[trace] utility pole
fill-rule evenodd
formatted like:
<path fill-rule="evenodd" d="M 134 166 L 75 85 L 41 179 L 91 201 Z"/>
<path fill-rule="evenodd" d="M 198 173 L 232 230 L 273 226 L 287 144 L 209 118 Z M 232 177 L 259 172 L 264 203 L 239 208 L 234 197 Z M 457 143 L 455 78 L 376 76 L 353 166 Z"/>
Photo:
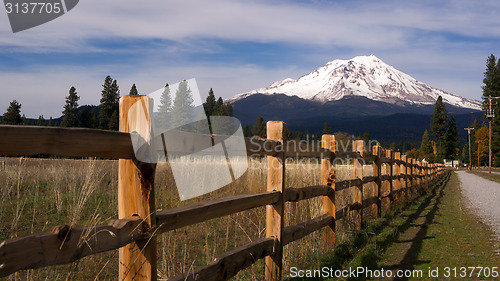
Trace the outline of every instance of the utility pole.
<path fill-rule="evenodd" d="M 491 173 L 491 163 L 492 155 L 491 157 L 492 151 L 491 147 L 492 137 L 492 126 L 491 128 L 492 119 L 495 117 L 494 112 L 492 109 L 492 99 L 493 98 L 489 97 L 489 111 L 487 116 L 489 120 L 489 166 L 488 170 L 490 175 Z"/>
<path fill-rule="evenodd" d="M 469 170 L 472 170 L 472 166 L 471 162 L 472 164 L 471 155 L 471 141 L 470 132 L 475 129 L 472 127 L 467 127 L 469 128 L 465 128 L 463 129 L 468 131 L 469 153 Z"/>
<path fill-rule="evenodd" d="M 486 115 L 489 121 L 489 169 L 488 167 L 489 174 L 491 174 L 492 150 L 491 146 L 492 140 L 492 126 L 491 126 L 493 118 L 495 117 L 495 114 L 492 107 L 492 100 L 500 98 L 500 97 L 495 97 L 489 96 L 487 97 L 483 97 L 483 99 L 488 99 L 489 105 L 489 109 Z"/>

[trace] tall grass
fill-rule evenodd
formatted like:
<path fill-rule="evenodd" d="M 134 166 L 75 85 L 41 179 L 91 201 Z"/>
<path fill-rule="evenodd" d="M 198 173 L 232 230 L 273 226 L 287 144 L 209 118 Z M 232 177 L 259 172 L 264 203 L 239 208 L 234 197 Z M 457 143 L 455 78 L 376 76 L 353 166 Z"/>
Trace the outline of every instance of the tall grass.
<path fill-rule="evenodd" d="M 53 226 L 60 225 L 90 225 L 100 223 L 104 223 L 117 216 L 117 161 L 87 160 L 11 158 L 0 158 L 0 197 L 2 201 L 0 205 L 0 240 L 41 232 Z M 57 266 L 43 269 L 22 271 L 9 276 L 6 280 L 87 280 L 99 275 L 105 279 L 116 279 L 117 267 L 117 261 L 108 263 L 105 270 L 98 275 L 108 259 L 118 254 L 111 252 L 89 257 L 71 265 Z"/>
<path fill-rule="evenodd" d="M 104 224 L 117 217 L 117 161 L 53 159 L 0 158 L 0 194 L 3 204 L 0 204 L 0 240 L 43 231 L 55 225 L 93 225 L 99 223 Z M 265 236 L 265 208 L 261 207 L 168 232 L 158 236 L 158 272 L 160 281 L 211 262 L 219 254 Z M 156 171 L 155 188 L 156 206 L 158 210 L 173 208 L 196 202 L 234 195 L 262 192 L 266 190 L 267 171 L 265 158 L 249 158 L 249 170 L 241 177 L 229 185 L 218 190 L 200 197 L 181 202 L 175 184 L 169 164 L 159 164 Z M 10 276 L 6 280 L 115 280 L 117 276 L 118 251 L 112 251 L 85 258 L 74 264 L 20 272 Z M 284 250 L 284 267 L 286 271 L 289 267 L 315 263 L 324 252 L 320 242 L 320 232 L 316 232 L 300 240 L 287 245 Z M 320 184 L 320 164 L 318 160 L 287 161 L 285 188 L 297 188 Z M 320 216 L 321 198 L 315 198 L 295 203 L 285 203 L 285 225 L 290 226 Z M 264 262 L 260 261 L 235 277 L 235 280 L 262 280 Z M 336 165 L 336 181 L 352 178 L 352 165 Z M 347 189 L 336 193 L 336 206 L 338 211 L 351 200 L 351 190 Z M 337 239 L 341 241 L 349 229 L 348 216 L 337 223 Z M 364 171 L 365 175 L 371 175 L 371 166 L 365 166 Z M 365 185 L 365 192 L 371 191 L 371 185 Z"/>

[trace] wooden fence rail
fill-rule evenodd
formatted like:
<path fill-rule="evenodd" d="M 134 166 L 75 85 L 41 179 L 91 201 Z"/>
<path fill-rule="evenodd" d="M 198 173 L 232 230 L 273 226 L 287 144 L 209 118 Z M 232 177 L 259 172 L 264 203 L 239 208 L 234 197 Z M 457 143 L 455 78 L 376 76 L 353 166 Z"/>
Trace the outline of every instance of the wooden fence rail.
<path fill-rule="evenodd" d="M 381 146 L 365 147 L 363 141 L 355 141 L 351 152 L 335 152 L 335 135 L 323 135 L 320 148 L 303 142 L 286 142 L 284 138 L 285 127 L 283 122 L 271 121 L 267 124 L 268 139 L 245 138 L 248 156 L 267 156 L 267 192 L 255 194 L 227 197 L 156 212 L 154 206 L 154 179 L 155 165 L 140 163 L 135 157 L 129 132 L 136 130 L 149 130 L 148 124 L 140 124 L 140 118 L 129 111 L 134 102 L 142 102 L 146 110 L 153 109 L 148 96 L 123 96 L 120 101 L 120 132 L 90 129 L 0 125 L 0 156 L 17 156 L 43 154 L 77 157 L 93 157 L 120 159 L 119 170 L 119 218 L 108 224 L 82 227 L 57 226 L 46 232 L 6 240 L 0 243 L 0 278 L 21 270 L 37 268 L 74 262 L 86 256 L 119 248 L 119 280 L 156 280 L 156 244 L 154 238 L 161 233 L 227 215 L 259 207 L 266 206 L 266 237 L 234 249 L 215 258 L 213 262 L 203 267 L 181 274 L 169 280 L 226 280 L 260 259 L 265 258 L 265 280 L 279 280 L 282 273 L 283 246 L 302 238 L 315 231 L 322 230 L 322 247 L 332 250 L 335 246 L 335 222 L 351 211 L 354 228 L 361 229 L 364 212 L 373 207 L 377 216 L 381 216 L 383 207 L 390 208 L 392 204 L 407 201 L 418 190 L 425 190 L 444 173 L 444 165 L 422 163 L 399 153 L 388 150 L 383 155 Z M 321 185 L 285 189 L 286 157 L 309 157 L 321 159 Z M 291 226 L 285 226 L 284 220 L 285 202 L 297 202 L 316 197 L 322 197 L 321 213 L 314 219 Z M 335 181 L 335 159 L 351 159 L 353 167 L 353 180 Z M 352 189 L 352 203 L 336 209 L 335 193 L 346 189 Z M 367 165 L 373 166 L 373 176 L 364 176 L 362 168 Z M 365 183 L 371 188 L 373 196 L 369 198 L 363 192 Z M 210 136 L 215 140 L 221 136 Z M 382 166 L 387 173 L 382 174 Z"/>

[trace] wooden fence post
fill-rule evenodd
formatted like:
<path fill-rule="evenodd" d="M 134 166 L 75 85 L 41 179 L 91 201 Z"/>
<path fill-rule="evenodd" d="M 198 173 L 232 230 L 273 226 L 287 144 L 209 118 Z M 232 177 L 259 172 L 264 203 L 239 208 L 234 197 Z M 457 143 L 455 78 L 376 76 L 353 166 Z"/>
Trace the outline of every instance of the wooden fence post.
<path fill-rule="evenodd" d="M 429 184 L 430 179 L 429 176 L 429 164 L 427 163 L 423 163 L 424 177 L 424 183 L 426 191 L 428 191 L 430 185 Z"/>
<path fill-rule="evenodd" d="M 417 184 L 416 182 L 418 193 L 417 193 L 418 195 L 421 191 L 422 187 L 421 182 L 422 184 L 421 171 L 420 161 L 416 160 L 416 172 L 417 176 L 416 180 Z"/>
<path fill-rule="evenodd" d="M 268 281 L 281 279 L 283 244 L 282 238 L 284 223 L 284 218 L 285 166 L 284 152 L 280 152 L 279 155 L 273 156 L 267 156 L 267 167 L 268 171 L 267 180 L 267 191 L 281 191 L 280 199 L 275 204 L 266 206 L 266 237 L 272 237 L 276 238 L 274 253 L 270 256 L 266 256 L 265 261 L 265 280 Z M 284 122 L 278 121 L 267 121 L 267 139 L 278 141 L 282 143 L 282 151 L 284 151 L 284 142 L 285 126 Z"/>
<path fill-rule="evenodd" d="M 394 200 L 396 203 L 397 204 L 399 204 L 400 194 L 399 194 L 401 187 L 401 179 L 399 178 L 400 174 L 400 163 L 394 163 L 393 173 L 395 177 L 399 177 L 394 180 L 394 189 L 395 193 Z M 399 152 L 394 152 L 394 160 L 401 160 L 401 153 Z"/>
<path fill-rule="evenodd" d="M 415 159 L 411 158 L 409 160 L 408 158 L 408 163 L 409 173 L 410 171 L 409 177 L 410 181 L 409 182 L 410 186 L 408 188 L 408 196 L 410 199 L 413 198 L 413 190 L 415 187 L 415 167 L 412 165 L 415 164 Z"/>
<path fill-rule="evenodd" d="M 403 189 L 401 196 L 406 203 L 408 200 L 407 194 L 408 192 L 408 181 L 407 174 L 408 176 L 407 165 L 407 156 L 405 155 L 401 155 L 401 161 L 403 161 L 403 163 L 401 165 L 401 173 L 403 177 L 402 180 L 402 184 L 401 188 Z"/>
<path fill-rule="evenodd" d="M 377 178 L 373 183 L 373 189 L 375 192 L 377 197 L 376 210 L 376 217 L 379 218 L 381 217 L 381 204 L 382 200 L 381 185 L 382 185 L 381 180 L 381 156 L 382 150 L 381 146 L 376 145 L 372 147 L 372 155 L 376 155 L 376 160 L 374 161 L 372 165 L 373 169 L 373 176 L 376 176 Z"/>
<path fill-rule="evenodd" d="M 150 229 L 155 225 L 156 218 L 155 211 L 154 182 L 155 171 L 156 165 L 145 163 L 130 159 L 120 159 L 118 171 L 118 217 L 120 219 L 136 215 L 140 217 Z M 119 249 L 119 280 L 131 281 L 144 280 L 157 280 L 156 240 L 154 236 L 147 240 L 142 240 L 128 245 Z M 149 116 L 153 109 L 153 101 L 149 96 L 135 95 L 128 95 L 120 98 L 119 107 L 119 127 L 121 132 L 129 133 L 135 131 L 144 133 L 140 135 L 149 136 L 151 127 L 149 120 Z M 143 103 L 140 107 L 131 107 L 137 102 Z"/>
<path fill-rule="evenodd" d="M 353 191 L 352 196 L 353 205 L 352 216 L 354 228 L 356 230 L 362 230 L 362 224 L 363 214 L 362 216 L 363 208 L 363 184 L 360 186 L 355 185 L 351 187 Z M 363 178 L 363 170 L 364 158 L 357 158 L 353 160 L 353 178 L 356 179 L 358 178 L 362 180 Z M 353 142 L 353 151 L 359 152 L 360 156 L 364 155 L 364 140 L 357 140 Z"/>
<path fill-rule="evenodd" d="M 421 194 L 422 190 L 422 162 L 418 161 L 416 161 L 417 167 L 416 166 L 417 172 L 417 190 L 418 190 L 417 194 Z"/>
<path fill-rule="evenodd" d="M 336 218 L 335 213 L 335 167 L 333 162 L 334 158 L 333 154 L 329 156 L 322 158 L 321 163 L 322 163 L 321 170 L 321 184 L 330 186 L 331 192 L 329 196 L 322 196 L 322 203 L 321 214 L 328 214 L 333 218 L 332 223 L 328 226 L 323 228 L 322 231 L 323 249 L 334 249 L 336 236 L 335 235 L 335 222 Z M 323 135 L 321 144 L 322 148 L 328 149 L 335 153 L 335 135 Z"/>
<path fill-rule="evenodd" d="M 393 196 L 393 154 L 392 150 L 386 150 L 386 157 L 390 159 L 389 163 L 386 164 L 386 174 L 390 176 L 389 180 L 386 181 L 386 190 L 389 194 L 389 195 L 386 200 L 387 204 L 387 210 L 390 210 L 392 206 Z"/>

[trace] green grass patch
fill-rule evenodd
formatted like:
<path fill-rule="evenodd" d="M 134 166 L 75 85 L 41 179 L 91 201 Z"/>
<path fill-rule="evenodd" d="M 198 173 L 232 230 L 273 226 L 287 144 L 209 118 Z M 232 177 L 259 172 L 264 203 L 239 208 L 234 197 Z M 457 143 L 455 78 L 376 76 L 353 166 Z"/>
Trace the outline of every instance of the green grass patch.
<path fill-rule="evenodd" d="M 425 209 L 436 195 L 437 191 L 445 185 L 449 178 L 449 174 L 447 174 L 432 187 L 430 192 L 415 199 L 406 205 L 395 209 L 382 218 L 371 221 L 364 227 L 362 231 L 352 232 L 349 238 L 338 244 L 334 250 L 327 253 L 321 258 L 317 264 L 311 265 L 309 267 L 317 270 L 326 267 L 333 270 L 342 270 L 351 268 L 362 267 L 368 268 L 374 270 L 379 268 L 379 262 L 382 258 L 386 250 L 398 239 L 399 235 L 411 227 L 412 223 Z M 288 278 L 288 280 L 339 280 L 337 279 L 326 279 L 323 277 L 308 277 L 298 278 Z M 366 280 L 365 276 L 358 278 L 348 278 L 345 280 Z"/>
<path fill-rule="evenodd" d="M 474 171 L 469 171 L 467 172 L 478 176 L 479 176 L 488 180 L 489 180 L 500 183 L 500 174 L 498 174 L 494 173 L 490 174 L 486 172 Z"/>
<path fill-rule="evenodd" d="M 413 226 L 406 232 L 399 235 L 399 239 L 388 249 L 379 263 L 379 268 L 411 270 L 421 270 L 423 277 L 407 278 L 403 280 L 451 280 L 460 279 L 461 267 L 477 267 L 481 266 L 491 268 L 499 265 L 500 259 L 496 254 L 491 240 L 493 232 L 466 208 L 463 201 L 460 188 L 460 182 L 454 172 L 445 188 L 440 189 L 421 213 L 420 217 L 413 222 Z M 472 269 L 467 269 L 466 280 L 490 280 L 483 275 L 477 276 L 478 270 L 475 270 L 475 274 L 470 275 Z M 429 269 L 438 269 L 439 278 L 429 276 Z M 451 275 L 445 277 L 445 271 L 448 266 Z M 456 277 L 453 268 L 458 271 Z M 499 277 L 490 279 L 496 281 Z"/>

